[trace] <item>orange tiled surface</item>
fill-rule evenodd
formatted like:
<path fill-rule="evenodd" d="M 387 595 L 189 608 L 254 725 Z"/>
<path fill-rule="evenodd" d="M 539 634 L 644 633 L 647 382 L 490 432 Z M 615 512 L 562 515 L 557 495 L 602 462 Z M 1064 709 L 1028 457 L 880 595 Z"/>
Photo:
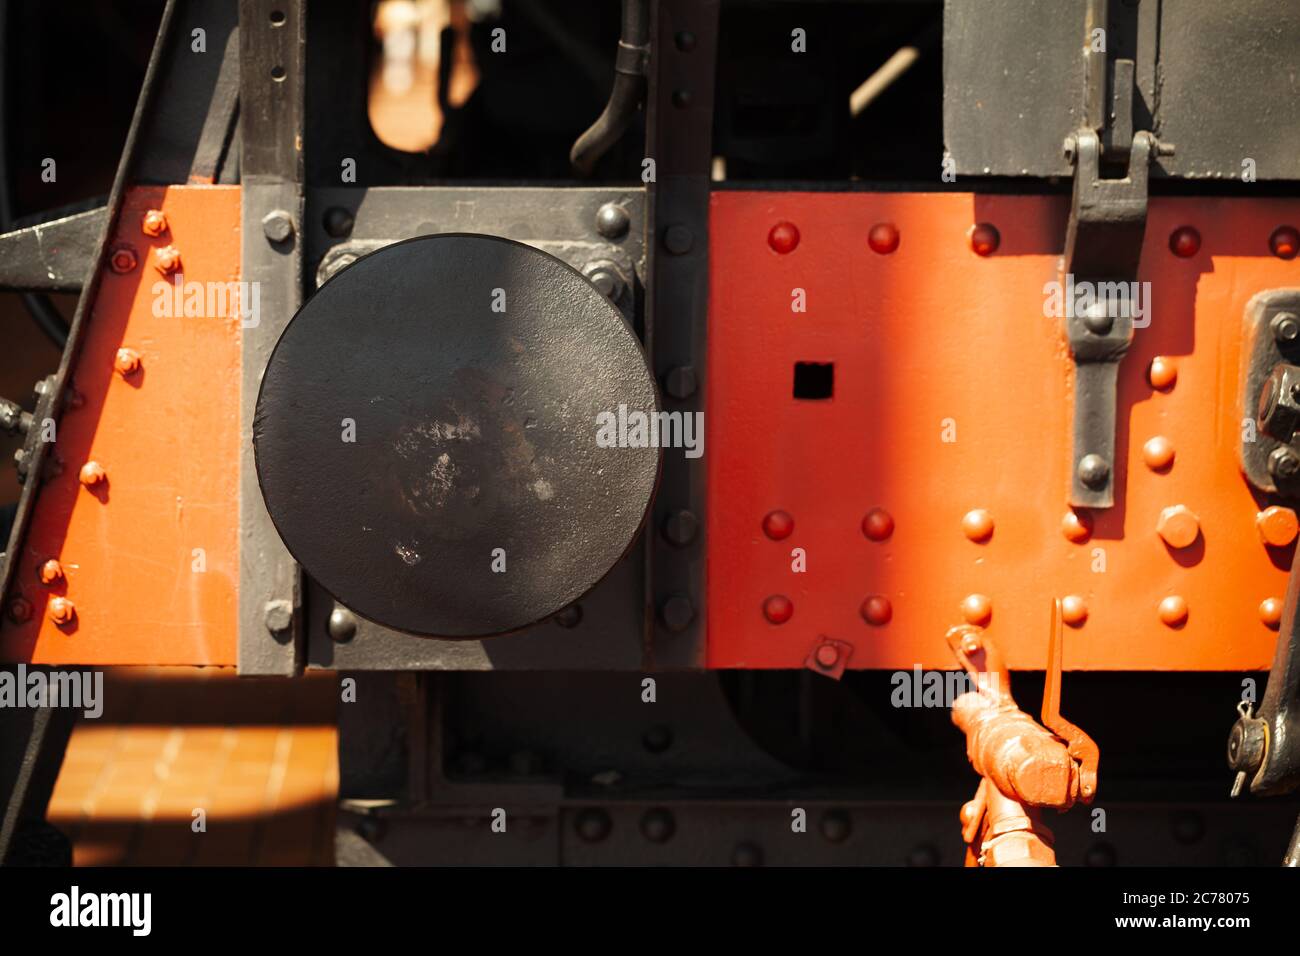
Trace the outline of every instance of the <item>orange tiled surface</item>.
<path fill-rule="evenodd" d="M 334 813 L 337 790 L 336 676 L 314 675 L 299 680 L 239 679 L 228 669 L 140 668 L 105 671 L 103 717 L 79 722 L 74 731 L 47 816 L 73 840 L 75 865 L 332 865 Z M 196 808 L 206 812 L 206 833 L 193 830 Z"/>

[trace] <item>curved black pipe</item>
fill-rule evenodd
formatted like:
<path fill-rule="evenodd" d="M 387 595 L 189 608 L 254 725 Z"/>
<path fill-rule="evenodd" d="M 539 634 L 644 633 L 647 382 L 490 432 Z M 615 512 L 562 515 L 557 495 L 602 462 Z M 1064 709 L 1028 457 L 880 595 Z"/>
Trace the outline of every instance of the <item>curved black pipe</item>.
<path fill-rule="evenodd" d="M 570 152 L 570 163 L 580 175 L 590 176 L 599 160 L 619 138 L 630 124 L 645 93 L 649 27 L 648 0 L 623 0 L 621 33 L 616 60 L 614 83 L 606 106 L 593 125 L 576 140 Z"/>

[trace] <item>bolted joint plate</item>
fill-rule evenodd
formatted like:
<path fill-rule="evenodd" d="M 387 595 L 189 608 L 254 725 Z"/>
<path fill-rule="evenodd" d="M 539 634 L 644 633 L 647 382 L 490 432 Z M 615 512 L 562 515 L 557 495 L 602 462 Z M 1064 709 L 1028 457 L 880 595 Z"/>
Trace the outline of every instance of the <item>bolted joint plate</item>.
<path fill-rule="evenodd" d="M 1281 427 L 1280 423 L 1260 421 L 1261 401 L 1270 378 L 1279 366 L 1300 364 L 1300 342 L 1276 331 L 1278 316 L 1300 315 L 1300 288 L 1269 289 L 1256 295 L 1248 302 L 1243 317 L 1242 357 L 1239 376 L 1240 388 L 1234 420 L 1226 424 L 1239 432 L 1240 468 L 1248 481 L 1258 491 L 1291 497 L 1300 494 L 1300 484 L 1279 484 L 1268 462 L 1281 448 L 1285 454 L 1286 444 L 1266 431 L 1265 423 L 1275 432 Z"/>

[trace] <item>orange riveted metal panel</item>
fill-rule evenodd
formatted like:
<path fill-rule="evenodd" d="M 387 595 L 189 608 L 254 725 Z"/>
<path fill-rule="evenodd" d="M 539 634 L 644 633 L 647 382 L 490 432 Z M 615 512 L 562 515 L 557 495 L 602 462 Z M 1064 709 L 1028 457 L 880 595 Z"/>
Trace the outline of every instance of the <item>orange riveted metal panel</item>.
<path fill-rule="evenodd" d="M 236 186 L 139 187 L 127 193 L 105 271 L 71 382 L 77 394 L 58 423 L 56 454 L 63 468 L 42 487 L 15 579 L 15 593 L 28 603 L 31 617 L 20 624 L 8 613 L 0 637 L 0 659 L 51 664 L 234 664 L 236 643 L 239 410 L 241 321 L 236 291 L 240 258 L 240 191 Z M 53 558 L 62 574 L 41 570 Z M 158 218 L 150 210 L 162 211 L 166 226 L 158 230 Z"/>
<path fill-rule="evenodd" d="M 793 668 L 826 639 L 848 644 L 850 668 L 950 668 L 943 634 L 956 623 L 984 624 L 1013 668 L 1043 668 L 1048 644 L 1042 608 L 1063 598 L 1067 670 L 1258 670 L 1269 666 L 1294 543 L 1270 546 L 1257 528 L 1268 502 L 1252 493 L 1239 470 L 1242 427 L 1240 360 L 1244 308 L 1256 292 L 1300 284 L 1300 262 L 1273 255 L 1269 237 L 1280 224 L 1300 221 L 1300 202 L 1278 199 L 1152 198 L 1138 280 L 1150 283 L 1148 327 L 1140 327 L 1119 372 L 1116 500 L 1114 508 L 1075 515 L 1067 506 L 1074 370 L 1060 318 L 1046 316 L 1047 283 L 1057 280 L 1066 224 L 1067 198 L 930 193 L 848 194 L 725 191 L 712 195 L 709 352 L 708 665 L 715 668 Z M 819 365 L 809 397 L 794 397 L 797 363 Z M 1198 231 L 1201 243 L 1193 254 L 1170 239 L 1186 226 Z M 869 242 L 874 226 L 896 226 L 897 244 Z M 773 228 L 794 225 L 797 242 L 772 242 Z M 784 512 L 780 536 L 764 530 L 771 513 Z"/>

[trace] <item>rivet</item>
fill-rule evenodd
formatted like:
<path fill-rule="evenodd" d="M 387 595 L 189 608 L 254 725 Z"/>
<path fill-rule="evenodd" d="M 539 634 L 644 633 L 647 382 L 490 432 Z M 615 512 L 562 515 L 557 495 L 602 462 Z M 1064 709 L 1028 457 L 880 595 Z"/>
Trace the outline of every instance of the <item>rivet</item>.
<path fill-rule="evenodd" d="M 114 248 L 110 256 L 110 267 L 113 272 L 119 274 L 129 273 L 135 269 L 138 263 L 138 258 L 134 249 L 129 246 L 122 245 Z"/>
<path fill-rule="evenodd" d="M 1165 598 L 1159 603 L 1158 612 L 1161 621 L 1169 627 L 1178 627 L 1186 622 L 1188 615 L 1188 607 L 1185 599 L 1177 595 L 1172 595 Z"/>
<path fill-rule="evenodd" d="M 840 652 L 833 644 L 826 643 L 821 645 L 817 648 L 815 656 L 818 664 L 824 668 L 833 668 L 839 662 Z"/>
<path fill-rule="evenodd" d="M 155 253 L 156 267 L 161 273 L 170 274 L 179 271 L 181 267 L 181 256 L 179 251 L 175 246 L 170 245 L 158 248 Z"/>
<path fill-rule="evenodd" d="M 627 209 L 619 203 L 613 202 L 606 202 L 598 209 L 596 217 L 596 228 L 598 233 L 605 238 L 614 239 L 620 238 L 628 232 L 630 225 L 630 215 Z"/>
<path fill-rule="evenodd" d="M 1080 459 L 1077 470 L 1078 477 L 1085 486 L 1095 489 L 1104 487 L 1109 479 L 1110 473 L 1110 465 L 1102 456 L 1095 454 L 1087 454 Z"/>
<path fill-rule="evenodd" d="M 641 820 L 640 829 L 643 836 L 648 840 L 655 843 L 665 843 L 675 834 L 675 820 L 673 816 L 667 809 L 655 808 L 646 812 Z"/>
<path fill-rule="evenodd" d="M 961 604 L 961 612 L 967 623 L 981 625 L 987 623 L 991 617 L 992 611 L 991 600 L 983 594 L 973 593 L 964 598 Z"/>
<path fill-rule="evenodd" d="M 1181 258 L 1188 258 L 1196 255 L 1201 246 L 1201 236 L 1195 228 L 1190 226 L 1181 226 L 1170 235 L 1169 246 L 1172 253 Z"/>
<path fill-rule="evenodd" d="M 293 608 L 291 602 L 285 599 L 276 599 L 266 603 L 264 610 L 264 623 L 269 632 L 276 635 L 284 634 L 290 631 L 293 621 Z"/>
<path fill-rule="evenodd" d="M 1092 532 L 1091 519 L 1088 514 L 1071 510 L 1066 512 L 1062 519 L 1061 528 L 1063 535 L 1073 543 L 1085 543 L 1090 537 Z"/>
<path fill-rule="evenodd" d="M 900 242 L 899 230 L 894 223 L 878 223 L 871 228 L 868 235 L 869 246 L 874 252 L 884 255 L 893 253 L 898 247 Z"/>
<path fill-rule="evenodd" d="M 1288 546 L 1296 539 L 1300 524 L 1294 511 L 1290 508 L 1279 506 L 1269 506 L 1257 514 L 1256 526 L 1262 540 L 1267 545 L 1278 547 Z"/>
<path fill-rule="evenodd" d="M 57 559 L 51 558 L 44 562 L 38 569 L 38 576 L 42 583 L 48 586 L 56 584 L 64 579 L 64 572 L 60 563 Z"/>
<path fill-rule="evenodd" d="M 9 602 L 7 609 L 8 616 L 13 623 L 18 624 L 23 624 L 30 620 L 32 615 L 32 607 L 29 601 L 21 597 L 16 597 Z"/>
<path fill-rule="evenodd" d="M 769 513 L 764 517 L 762 525 L 764 533 L 772 540 L 782 540 L 786 538 L 793 532 L 794 524 L 793 517 L 783 510 L 776 510 Z"/>
<path fill-rule="evenodd" d="M 994 530 L 994 521 L 992 516 L 986 509 L 975 509 L 966 513 L 962 520 L 962 530 L 966 537 L 973 541 L 985 541 L 991 536 Z"/>
<path fill-rule="evenodd" d="M 664 384 L 665 390 L 670 397 L 679 400 L 686 400 L 694 394 L 698 386 L 696 373 L 694 367 L 688 366 L 675 366 L 668 371 L 664 378 Z"/>
<path fill-rule="evenodd" d="M 331 206 L 324 212 L 322 224 L 327 234 L 334 238 L 345 238 L 350 236 L 355 224 L 354 215 L 347 208 L 339 206 Z"/>
<path fill-rule="evenodd" d="M 692 511 L 684 509 L 679 509 L 666 516 L 663 526 L 663 532 L 666 540 L 671 544 L 677 547 L 683 547 L 693 542 L 698 530 L 698 520 Z"/>
<path fill-rule="evenodd" d="M 273 243 L 282 243 L 288 240 L 294 233 L 294 222 L 292 216 L 285 210 L 277 209 L 269 212 L 262 218 L 261 223 L 265 237 Z"/>
<path fill-rule="evenodd" d="M 674 106 L 680 109 L 684 109 L 690 106 L 693 97 L 690 90 L 684 88 L 676 90 L 672 93 L 672 101 Z"/>
<path fill-rule="evenodd" d="M 754 843 L 746 841 L 739 844 L 734 848 L 731 859 L 732 865 L 736 867 L 757 867 L 763 865 L 764 855 L 761 847 Z"/>
<path fill-rule="evenodd" d="M 50 620 L 57 625 L 63 626 L 71 623 L 76 615 L 76 607 L 70 599 L 60 596 L 51 598 L 47 607 L 47 612 Z"/>
<path fill-rule="evenodd" d="M 1199 520 L 1196 515 L 1183 505 L 1176 505 L 1164 508 L 1159 517 L 1156 530 L 1159 535 L 1170 547 L 1179 549 L 1193 545 L 1200 533 Z"/>
<path fill-rule="evenodd" d="M 1279 599 L 1271 597 L 1261 601 L 1258 611 L 1261 621 L 1269 628 L 1276 629 L 1280 626 L 1283 604 Z"/>
<path fill-rule="evenodd" d="M 686 255 L 693 247 L 693 234 L 689 227 L 681 224 L 675 224 L 667 227 L 663 235 L 664 246 L 672 255 Z"/>
<path fill-rule="evenodd" d="M 849 837 L 852 831 L 852 821 L 848 814 L 839 810 L 832 810 L 826 812 L 820 819 L 820 831 L 826 840 L 833 843 L 841 843 Z"/>
<path fill-rule="evenodd" d="M 168 225 L 166 217 L 163 211 L 158 209 L 149 209 L 143 214 L 141 222 L 141 230 L 143 234 L 152 237 L 157 237 L 167 231 Z"/>
<path fill-rule="evenodd" d="M 1148 371 L 1148 380 L 1152 387 L 1159 390 L 1171 388 L 1177 380 L 1177 364 L 1170 357 L 1158 356 L 1152 359 Z"/>
<path fill-rule="evenodd" d="M 763 613 L 768 622 L 777 625 L 783 624 L 789 621 L 793 614 L 793 604 L 786 596 L 777 594 L 767 597 L 763 604 Z"/>
<path fill-rule="evenodd" d="M 89 461 L 81 467 L 79 474 L 79 479 L 82 485 L 88 488 L 98 485 L 106 479 L 106 472 L 102 465 L 95 461 Z"/>
<path fill-rule="evenodd" d="M 141 361 L 139 353 L 132 349 L 123 347 L 117 350 L 114 361 L 114 370 L 124 378 L 134 375 L 140 369 Z"/>
<path fill-rule="evenodd" d="M 894 529 L 894 521 L 891 515 L 882 508 L 873 508 L 864 518 L 862 524 L 863 533 L 870 539 L 874 541 L 882 541 L 887 539 L 891 536 Z"/>
<path fill-rule="evenodd" d="M 768 241 L 770 247 L 779 254 L 788 254 L 796 248 L 800 240 L 800 232 L 794 224 L 783 221 L 774 225 L 769 232 Z"/>
<path fill-rule="evenodd" d="M 675 44 L 678 50 L 684 52 L 690 52 L 695 48 L 697 40 L 694 33 L 687 30 L 683 30 L 676 33 L 674 39 Z"/>
<path fill-rule="evenodd" d="M 1270 249 L 1275 256 L 1285 259 L 1293 259 L 1300 250 L 1300 231 L 1291 226 L 1279 226 L 1270 237 Z"/>
<path fill-rule="evenodd" d="M 1154 436 L 1143 445 L 1143 458 L 1147 467 L 1154 471 L 1163 471 L 1171 467 L 1175 457 L 1175 451 L 1172 442 L 1164 436 Z"/>
<path fill-rule="evenodd" d="M 603 841 L 612 829 L 612 821 L 609 815 L 605 810 L 598 808 L 588 808 L 579 812 L 575 819 L 575 831 L 584 841 L 592 843 Z"/>
<path fill-rule="evenodd" d="M 351 610 L 339 604 L 335 604 L 328 619 L 327 630 L 331 639 L 337 643 L 346 643 L 352 640 L 357 630 L 357 619 Z"/>
<path fill-rule="evenodd" d="M 972 227 L 969 235 L 970 247 L 978 256 L 987 257 L 996 252 L 1000 244 L 1000 235 L 996 227 L 987 223 L 979 223 Z"/>
<path fill-rule="evenodd" d="M 578 603 L 573 603 L 559 610 L 553 615 L 553 619 L 558 626 L 566 628 L 572 628 L 577 626 L 581 622 L 583 615 L 582 607 Z"/>
<path fill-rule="evenodd" d="M 861 615 L 867 623 L 876 626 L 882 626 L 888 623 L 892 618 L 892 604 L 886 597 L 879 595 L 872 595 L 865 600 L 860 609 Z"/>
<path fill-rule="evenodd" d="M 1071 626 L 1078 626 L 1086 621 L 1088 613 L 1086 604 L 1082 597 L 1077 595 L 1067 595 L 1061 599 L 1061 618 L 1064 623 Z"/>
<path fill-rule="evenodd" d="M 671 632 L 680 633 L 686 630 L 695 618 L 695 609 L 689 598 L 684 595 L 670 595 L 662 604 L 660 608 L 660 618 L 665 627 Z"/>

